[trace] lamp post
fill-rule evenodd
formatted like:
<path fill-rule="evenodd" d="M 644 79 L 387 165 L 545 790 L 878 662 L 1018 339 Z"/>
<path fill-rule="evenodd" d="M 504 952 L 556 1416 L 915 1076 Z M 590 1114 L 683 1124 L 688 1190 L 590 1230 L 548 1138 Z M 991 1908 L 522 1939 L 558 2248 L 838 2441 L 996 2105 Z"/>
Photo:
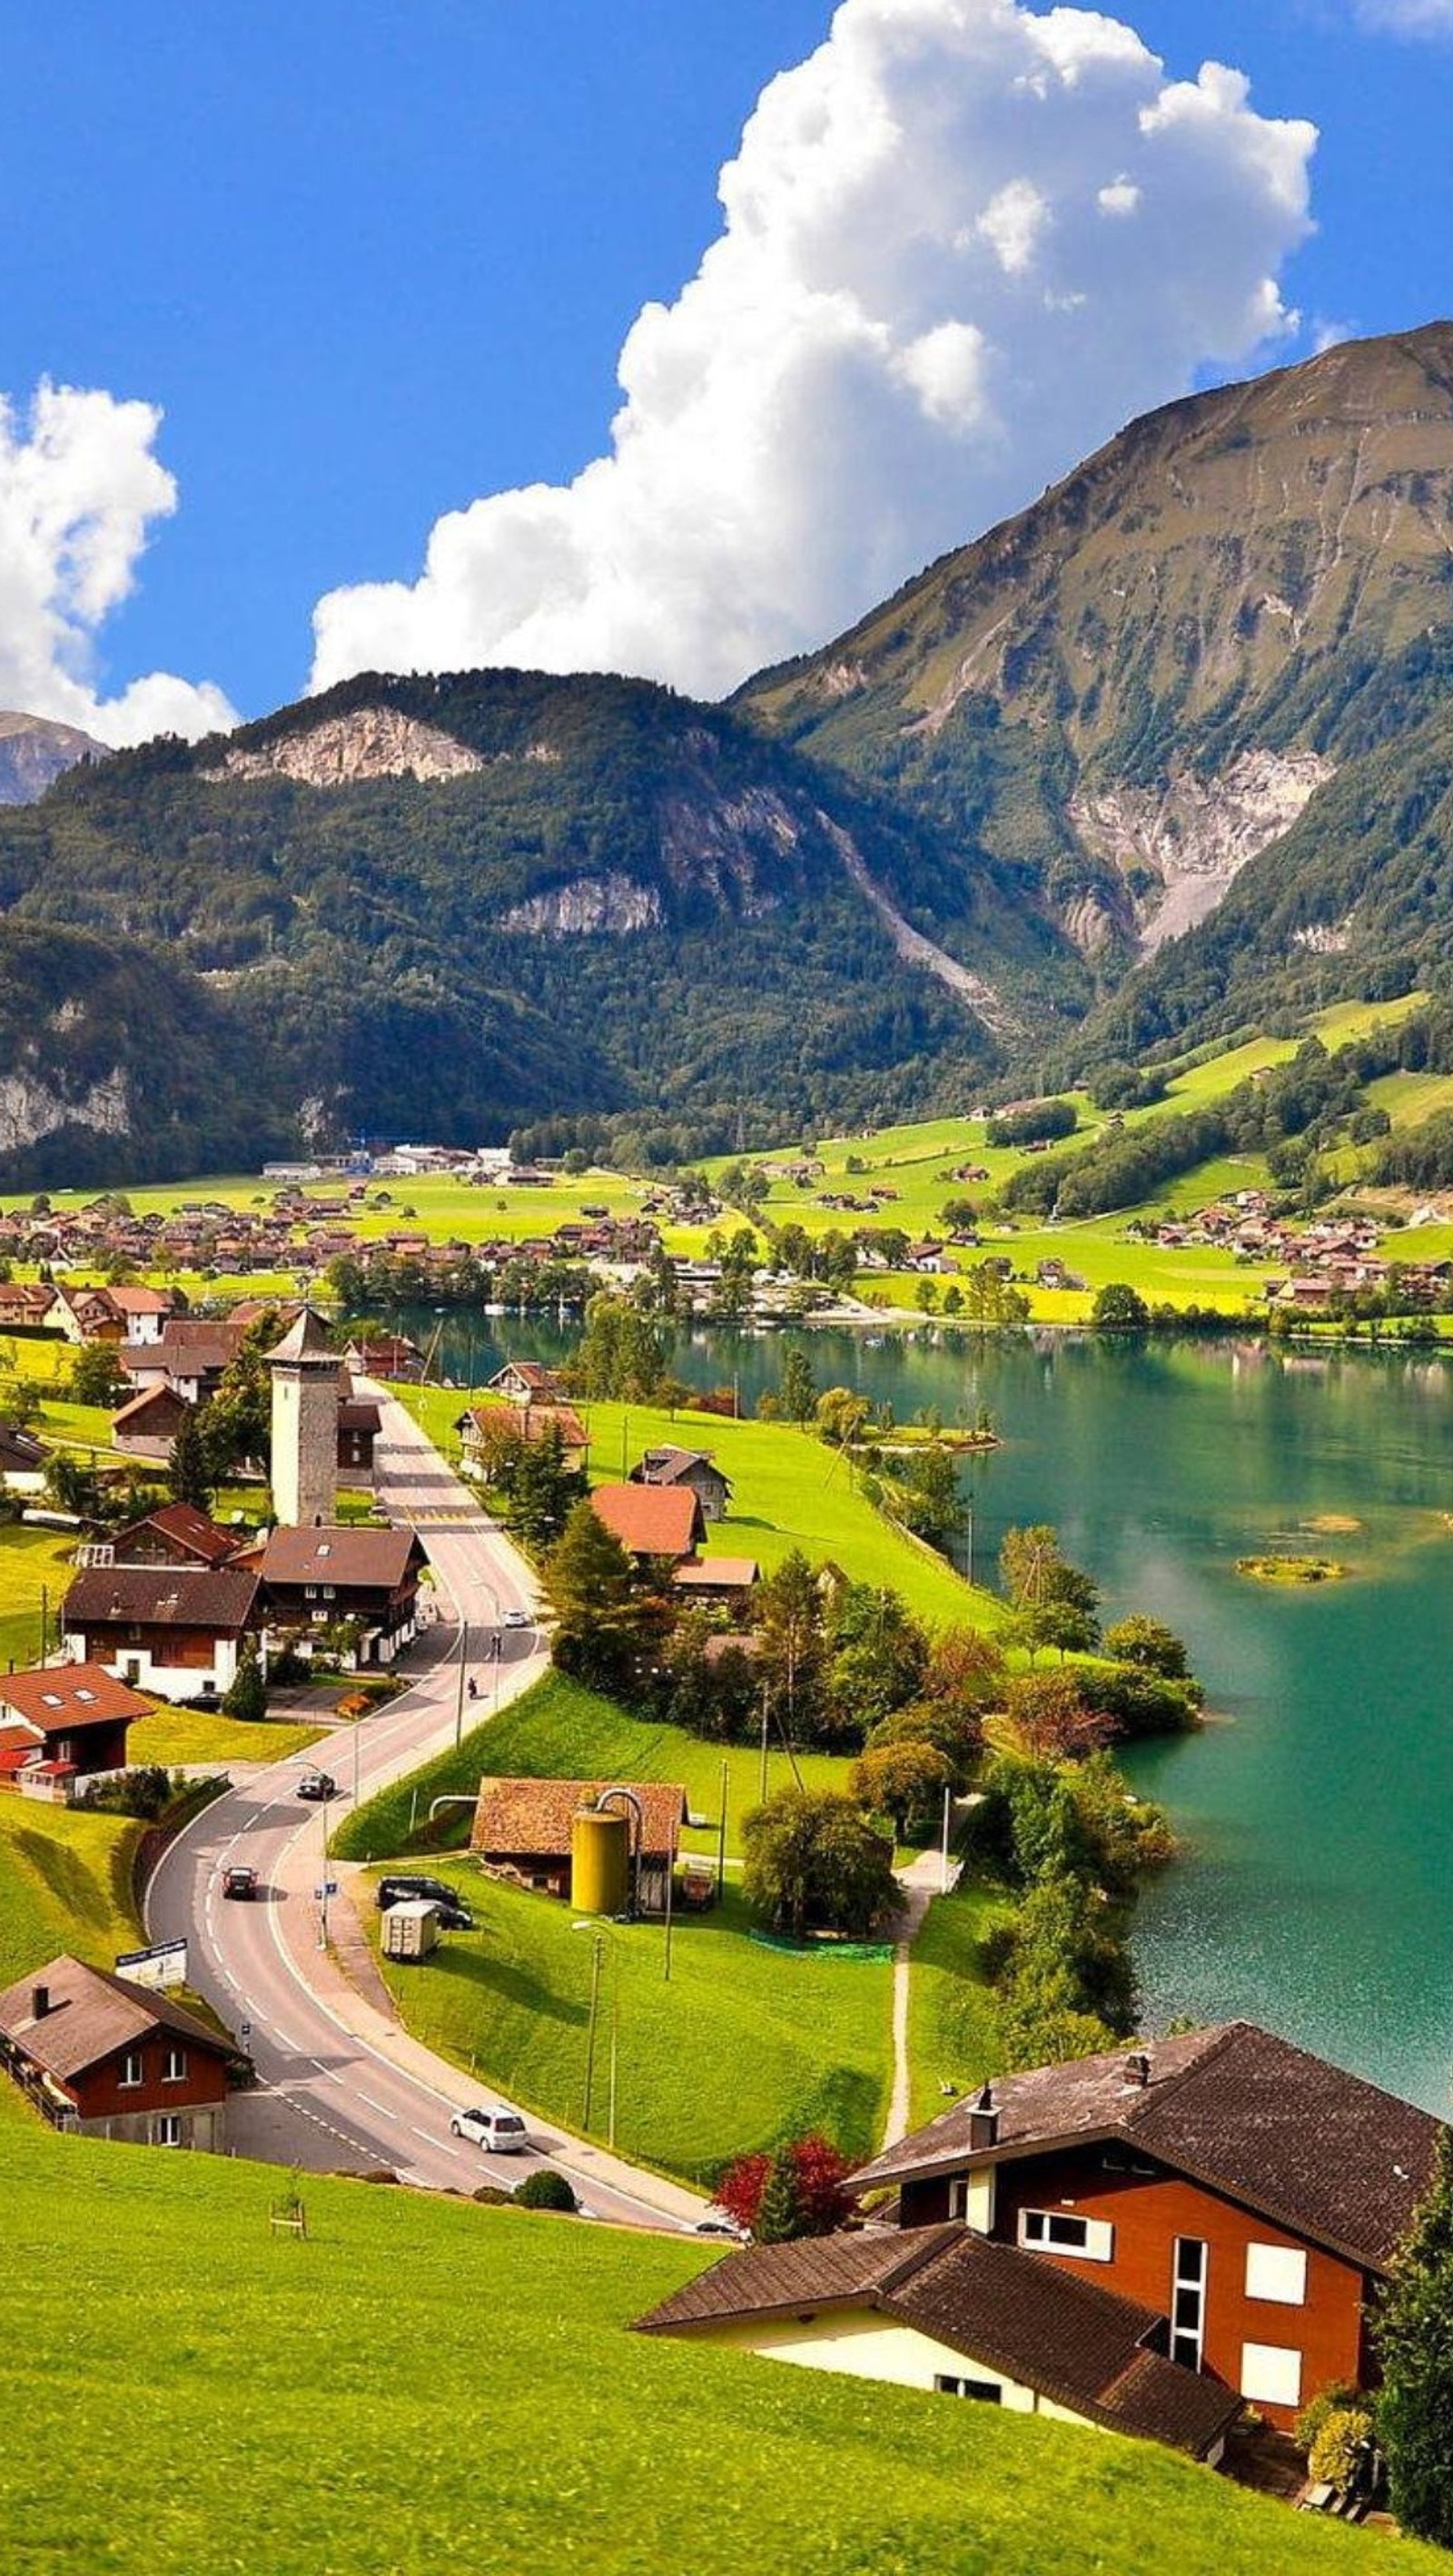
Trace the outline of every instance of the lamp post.
<path fill-rule="evenodd" d="M 459 1668 L 456 1707 L 455 1746 L 457 1750 L 462 1742 L 463 1722 L 468 1656 L 469 1624 L 467 1619 L 462 1619 L 459 1650 Z"/>
<path fill-rule="evenodd" d="M 328 1945 L 329 1863 L 329 1842 L 328 1823 L 330 1802 L 326 1797 L 321 1804 L 321 1903 L 318 1948 L 325 1951 Z"/>
<path fill-rule="evenodd" d="M 590 1932 L 593 1940 L 582 2129 L 589 2134 L 593 2097 L 597 2031 L 603 1961 L 609 1944 L 611 1959 L 607 2145 L 614 2153 L 616 2136 L 619 2019 L 619 1952 L 613 1935 L 605 1924 L 581 1920 L 572 1923 L 572 1930 Z"/>

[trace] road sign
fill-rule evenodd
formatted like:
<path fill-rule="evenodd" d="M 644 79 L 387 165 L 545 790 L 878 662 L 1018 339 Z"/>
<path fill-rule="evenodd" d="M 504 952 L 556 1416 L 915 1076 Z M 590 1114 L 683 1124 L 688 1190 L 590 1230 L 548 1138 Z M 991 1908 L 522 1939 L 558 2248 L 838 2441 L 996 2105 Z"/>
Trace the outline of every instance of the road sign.
<path fill-rule="evenodd" d="M 330 1879 L 324 1883 L 315 1887 L 313 1892 L 315 1900 L 320 1901 L 337 1895 L 339 1891 L 339 1882 Z"/>
<path fill-rule="evenodd" d="M 238 2036 L 244 2042 L 251 2037 L 252 2026 L 250 2021 L 244 2020 L 238 2025 Z"/>
<path fill-rule="evenodd" d="M 159 1988 L 185 1984 L 187 1972 L 187 1939 L 183 1937 L 132 1952 L 118 1955 L 115 1961 L 115 1972 L 132 1983 Z"/>

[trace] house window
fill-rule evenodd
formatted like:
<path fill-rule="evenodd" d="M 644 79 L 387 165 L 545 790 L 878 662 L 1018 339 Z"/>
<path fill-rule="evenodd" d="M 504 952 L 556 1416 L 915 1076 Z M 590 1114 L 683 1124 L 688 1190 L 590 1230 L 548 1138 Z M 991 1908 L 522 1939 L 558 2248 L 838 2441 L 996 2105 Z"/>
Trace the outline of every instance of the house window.
<path fill-rule="evenodd" d="M 1301 2390 L 1302 2354 L 1296 2349 L 1249 2342 L 1243 2344 L 1239 2393 L 1254 2403 L 1293 2407 L 1300 2403 Z"/>
<path fill-rule="evenodd" d="M 1307 2255 L 1303 2249 L 1252 2242 L 1247 2248 L 1245 2284 L 1246 2298 L 1302 2307 L 1306 2302 Z"/>
<path fill-rule="evenodd" d="M 1188 2368 L 1199 2371 L 1203 2356 L 1208 2260 L 1208 2247 L 1204 2241 L 1177 2237 L 1174 2248 L 1172 2281 L 1170 2358 Z"/>
<path fill-rule="evenodd" d="M 158 2146 L 179 2147 L 183 2144 L 183 2121 L 179 2115 L 165 2114 L 156 2116 L 152 2124 L 152 2142 Z"/>
<path fill-rule="evenodd" d="M 123 2056 L 118 2086 L 125 2089 L 139 2087 L 144 2081 L 143 2057 L 141 2051 L 129 2051 Z"/>
<path fill-rule="evenodd" d="M 1114 2230 L 1109 2222 L 1058 2211 L 1027 2209 L 1020 2211 L 1019 2238 L 1020 2246 L 1078 2256 L 1088 2260 L 1107 2262 L 1113 2260 Z"/>
<path fill-rule="evenodd" d="M 1002 2386 L 995 2381 L 941 2374 L 935 2374 L 934 2387 L 936 2392 L 974 2401 L 995 2404 L 1002 2403 Z"/>
<path fill-rule="evenodd" d="M 167 2049 L 164 2064 L 164 2081 L 171 2083 L 185 2081 L 188 2069 L 188 2060 L 185 2048 L 173 2045 Z"/>

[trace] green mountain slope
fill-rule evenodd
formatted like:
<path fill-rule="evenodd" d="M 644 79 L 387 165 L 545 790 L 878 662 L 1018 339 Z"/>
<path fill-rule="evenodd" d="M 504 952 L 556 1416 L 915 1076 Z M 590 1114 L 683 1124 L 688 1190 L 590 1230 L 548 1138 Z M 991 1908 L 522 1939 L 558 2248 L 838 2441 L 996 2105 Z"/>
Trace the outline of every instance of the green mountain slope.
<path fill-rule="evenodd" d="M 189 982 L 211 1071 L 189 1066 L 198 1124 L 229 1119 L 251 1139 L 417 1133 L 468 1143 L 543 1112 L 614 1112 L 688 1150 L 820 1121 L 859 1120 L 960 1102 L 1001 1061 L 1003 1037 L 1042 986 L 1075 971 L 1054 928 L 1025 918 L 1010 885 L 986 870 L 967 908 L 947 882 L 935 838 L 871 792 L 825 776 L 732 717 L 642 683 L 490 672 L 440 680 L 365 679 L 196 748 L 167 741 L 70 774 L 35 808 L 0 818 L 0 924 L 12 935 L 78 928 L 119 956 L 165 956 Z M 133 1081 L 124 1153 L 113 1123 L 111 1170 L 188 1169 L 166 1143 L 164 1087 Z M 971 967 L 928 949 L 917 926 L 953 907 Z M 16 1059 L 17 1037 L 0 1029 L 0 1078 Z"/>
<path fill-rule="evenodd" d="M 0 2525 L 7 2576 L 191 2576 L 208 2567 L 384 2576 L 483 2560 L 500 2569 L 573 2566 L 632 2576 L 705 2560 L 722 2576 L 812 2565 L 859 2576 L 891 2567 L 897 2576 L 1138 2576 L 1151 2564 L 1194 2576 L 1432 2571 L 1433 2552 L 1294 2515 L 1148 2445 L 743 2356 L 631 2336 L 628 2322 L 701 2265 L 702 2250 L 622 2231 L 304 2176 L 308 2239 L 274 2236 L 268 2219 L 280 2174 L 241 2162 L 56 2140 L 13 2110 L 0 2095 L 0 2186 L 8 2256 L 0 2286 L 0 2388 L 15 2435 L 0 2448 Z"/>
<path fill-rule="evenodd" d="M 1453 326 L 1440 322 L 1420 331 L 1338 347 L 1303 365 L 1180 402 L 1135 423 L 1024 514 L 938 563 L 825 651 L 757 678 L 736 702 L 767 730 L 878 786 L 937 831 L 967 893 L 987 863 L 1011 872 L 1025 902 L 1066 929 L 1109 986 L 1143 955 L 1206 918 L 1236 920 L 1262 971 L 1304 930 L 1324 956 L 1343 953 L 1325 935 L 1348 877 L 1348 814 L 1356 814 L 1366 879 L 1407 841 L 1411 818 L 1385 747 L 1444 718 L 1453 671 Z M 1413 930 L 1447 914 L 1441 882 L 1412 900 Z M 1444 847 L 1442 816 L 1415 820 Z M 1215 959 L 1215 938 L 1201 938 L 1195 960 Z"/>

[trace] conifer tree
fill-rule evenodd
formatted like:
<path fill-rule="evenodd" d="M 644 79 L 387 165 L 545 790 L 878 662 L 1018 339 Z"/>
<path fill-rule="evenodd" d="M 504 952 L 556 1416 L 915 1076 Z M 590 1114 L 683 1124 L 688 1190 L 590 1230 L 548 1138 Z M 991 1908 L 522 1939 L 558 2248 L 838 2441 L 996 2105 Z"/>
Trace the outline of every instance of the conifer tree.
<path fill-rule="evenodd" d="M 1433 2179 L 1399 2251 L 1375 2329 L 1383 2381 L 1377 2408 L 1377 2434 L 1387 2458 L 1394 2514 L 1407 2535 L 1453 2547 L 1453 2135 L 1446 2127 L 1439 2135 Z"/>
<path fill-rule="evenodd" d="M 189 1408 L 180 1421 L 171 1446 L 168 1471 L 168 1486 L 172 1502 L 190 1505 L 207 1514 L 211 1512 L 213 1496 L 208 1477 L 206 1447 L 195 1409 Z"/>

